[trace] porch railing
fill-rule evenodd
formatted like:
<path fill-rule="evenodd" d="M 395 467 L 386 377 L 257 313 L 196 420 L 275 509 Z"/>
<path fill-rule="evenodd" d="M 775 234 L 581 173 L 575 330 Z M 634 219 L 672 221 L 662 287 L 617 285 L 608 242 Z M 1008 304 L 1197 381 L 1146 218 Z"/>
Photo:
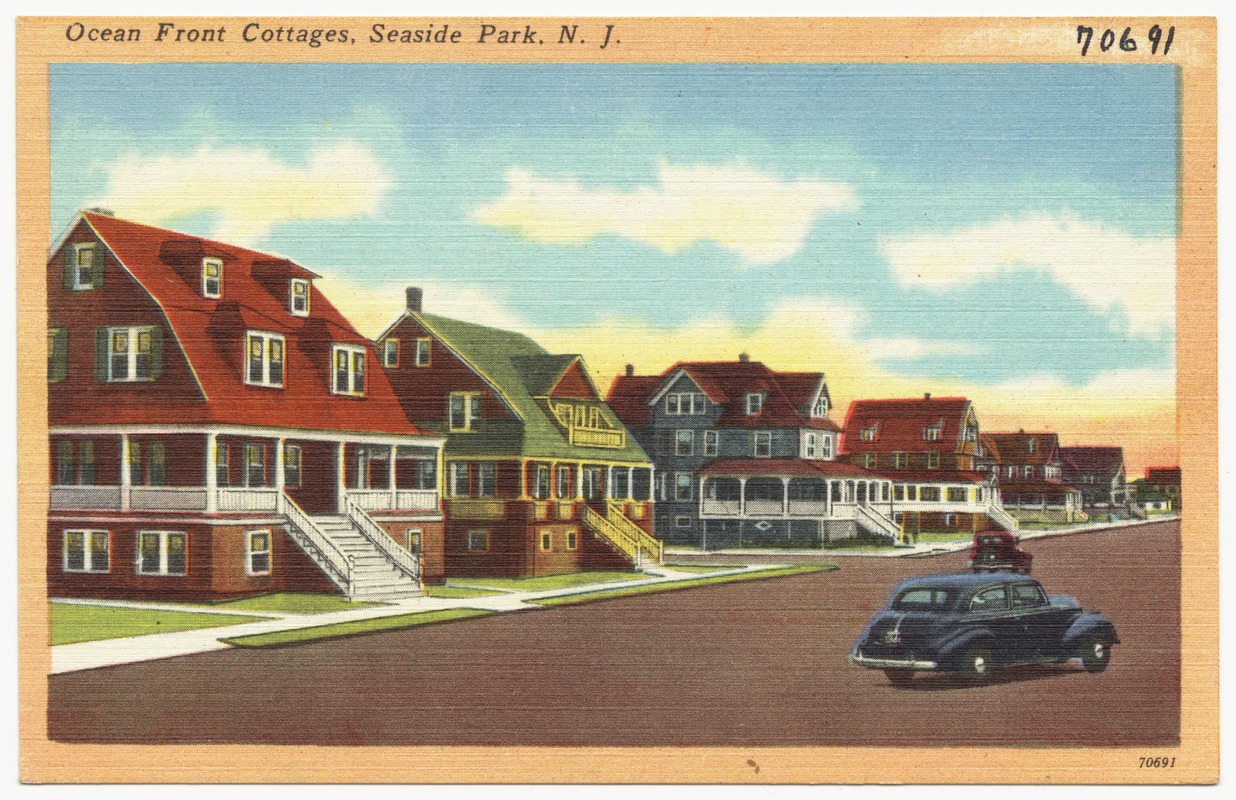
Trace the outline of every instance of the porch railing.
<path fill-rule="evenodd" d="M 130 488 L 130 508 L 137 510 L 184 510 L 203 511 L 207 508 L 208 490 L 203 487 L 159 487 L 135 486 Z"/>
<path fill-rule="evenodd" d="M 391 511 L 398 510 L 421 511 L 438 511 L 438 494 L 436 490 L 397 489 L 393 491 L 386 489 L 349 489 L 346 493 L 347 498 L 354 500 L 360 508 L 367 512 L 372 511 Z"/>
<path fill-rule="evenodd" d="M 50 489 L 50 509 L 55 510 L 87 510 L 91 509 L 110 510 L 118 510 L 121 505 L 121 486 L 99 486 L 53 485 Z"/>
<path fill-rule="evenodd" d="M 203 486 L 134 486 L 126 487 L 114 485 L 86 486 L 55 485 L 50 488 L 49 505 L 52 510 L 119 510 L 125 507 L 139 511 L 193 511 L 202 512 L 207 510 L 210 490 Z M 273 488 L 242 488 L 220 487 L 215 490 L 216 507 L 219 512 L 261 512 L 274 513 L 277 509 L 278 490 Z"/>
<path fill-rule="evenodd" d="M 217 492 L 217 504 L 218 510 L 223 512 L 238 511 L 261 511 L 274 512 L 278 510 L 280 493 L 276 488 L 219 488 Z"/>
<path fill-rule="evenodd" d="M 299 506 L 284 493 L 276 493 L 276 511 L 287 520 L 289 532 L 300 548 L 320 567 L 335 586 L 346 593 L 350 600 L 354 596 L 355 586 L 352 577 L 354 562 L 352 557 L 344 554 Z"/>
<path fill-rule="evenodd" d="M 398 546 L 394 541 L 366 512 L 350 493 L 345 499 L 345 513 L 354 526 L 398 568 L 419 583 L 420 579 L 419 559 L 403 548 Z"/>

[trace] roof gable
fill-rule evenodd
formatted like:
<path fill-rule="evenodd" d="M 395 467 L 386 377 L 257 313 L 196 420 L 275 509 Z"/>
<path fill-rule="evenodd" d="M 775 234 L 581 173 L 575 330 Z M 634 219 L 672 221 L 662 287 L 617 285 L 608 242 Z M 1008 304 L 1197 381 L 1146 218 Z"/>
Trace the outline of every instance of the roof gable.
<path fill-rule="evenodd" d="M 973 409 L 968 399 L 961 397 L 928 398 L 905 399 L 856 400 L 851 403 L 843 428 L 842 450 L 846 453 L 865 452 L 918 452 L 927 451 L 954 452 L 962 440 L 963 429 L 967 421 L 973 418 Z M 874 426 L 876 430 L 874 438 L 863 439 L 863 430 Z M 927 438 L 924 431 L 929 428 L 940 430 L 936 438 Z"/>

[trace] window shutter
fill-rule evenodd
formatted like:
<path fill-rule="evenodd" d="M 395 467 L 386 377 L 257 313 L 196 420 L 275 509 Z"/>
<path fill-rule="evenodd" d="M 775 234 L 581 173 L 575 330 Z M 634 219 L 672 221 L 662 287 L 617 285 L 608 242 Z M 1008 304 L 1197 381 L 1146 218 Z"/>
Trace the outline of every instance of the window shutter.
<path fill-rule="evenodd" d="M 68 345 L 68 334 L 67 330 L 60 330 L 54 338 L 53 343 L 53 360 L 52 381 L 61 381 L 66 377 L 67 371 Z"/>
<path fill-rule="evenodd" d="M 95 345 L 95 379 L 99 382 L 107 382 L 108 366 L 109 329 L 105 327 L 96 328 Z"/>
<path fill-rule="evenodd" d="M 156 325 L 151 330 L 149 374 L 151 380 L 156 380 L 161 377 L 163 369 L 163 353 L 162 330 L 160 326 Z"/>
<path fill-rule="evenodd" d="M 96 244 L 91 247 L 92 257 L 92 287 L 96 289 L 103 287 L 104 273 L 104 264 L 103 249 L 101 245 Z"/>
<path fill-rule="evenodd" d="M 74 285 L 73 276 L 73 260 L 74 246 L 66 244 L 62 251 L 62 269 L 63 289 L 71 291 Z"/>

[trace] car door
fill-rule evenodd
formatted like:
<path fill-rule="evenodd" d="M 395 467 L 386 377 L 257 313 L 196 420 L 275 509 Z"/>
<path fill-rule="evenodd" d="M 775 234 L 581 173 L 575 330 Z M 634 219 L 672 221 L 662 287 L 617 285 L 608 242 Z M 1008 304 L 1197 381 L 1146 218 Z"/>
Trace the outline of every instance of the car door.
<path fill-rule="evenodd" d="M 1011 612 L 1009 602 L 1007 586 L 1001 584 L 982 588 L 975 593 L 970 601 L 967 615 L 969 624 L 985 626 L 993 635 L 992 654 L 997 664 L 1009 663 L 1019 660 L 1018 643 L 1022 632 L 1018 621 Z"/>
<path fill-rule="evenodd" d="M 1011 603 L 1021 622 L 1023 641 L 1023 660 L 1053 659 L 1060 655 L 1060 644 L 1066 631 L 1076 614 L 1075 609 L 1058 607 L 1050 605 L 1041 587 L 1035 582 L 1012 585 L 1010 593 Z"/>

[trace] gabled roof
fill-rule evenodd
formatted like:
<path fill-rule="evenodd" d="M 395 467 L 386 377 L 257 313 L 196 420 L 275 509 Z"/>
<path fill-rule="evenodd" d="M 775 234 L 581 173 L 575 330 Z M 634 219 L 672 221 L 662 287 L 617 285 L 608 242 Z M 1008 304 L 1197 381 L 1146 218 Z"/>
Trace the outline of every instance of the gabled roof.
<path fill-rule="evenodd" d="M 924 398 L 857 400 L 852 402 L 846 416 L 841 447 L 843 453 L 870 452 L 954 452 L 961 441 L 962 428 L 972 407 L 969 400 L 963 397 L 922 397 Z M 941 431 L 938 440 L 924 439 L 924 428 L 940 426 Z M 873 440 L 863 441 L 861 431 L 876 425 L 876 434 Z"/>
<path fill-rule="evenodd" d="M 1123 467 L 1123 452 L 1121 447 L 1107 446 L 1061 446 L 1059 450 L 1063 467 L 1080 473 L 1101 474 L 1113 474 Z"/>
<path fill-rule="evenodd" d="M 1177 466 L 1173 467 L 1147 467 L 1145 470 L 1145 479 L 1147 484 L 1162 485 L 1173 485 L 1179 487 L 1182 479 L 1180 467 Z"/>
<path fill-rule="evenodd" d="M 522 422 L 521 454 L 534 457 L 563 458 L 595 457 L 599 459 L 644 462 L 649 460 L 610 408 L 598 398 L 595 402 L 602 416 L 611 427 L 626 432 L 624 447 L 613 449 L 570 445 L 561 425 L 553 418 L 545 398 L 574 364 L 582 364 L 582 356 L 550 354 L 528 337 L 519 333 L 422 312 L 405 311 L 399 319 L 409 318 L 417 323 L 460 359 L 488 385 Z M 483 436 L 469 434 L 469 438 L 481 443 Z M 398 319 L 383 335 L 400 323 Z"/>
<path fill-rule="evenodd" d="M 782 427 L 813 428 L 834 431 L 841 430 L 831 419 L 810 417 L 813 401 L 822 393 L 827 397 L 824 375 L 820 373 L 776 372 L 759 361 L 739 361 L 718 362 L 678 362 L 658 376 L 620 376 L 611 386 L 608 397 L 612 407 L 628 425 L 637 426 L 651 424 L 649 406 L 656 403 L 685 374 L 712 403 L 722 407 L 717 422 L 718 427 L 742 427 L 759 428 Z M 754 393 L 765 395 L 761 411 L 750 415 L 746 413 L 746 395 Z"/>
<path fill-rule="evenodd" d="M 1038 465 L 1051 464 L 1059 460 L 1057 434 L 1050 432 L 1030 432 L 1019 431 L 985 433 L 980 436 L 980 442 L 992 452 L 995 459 L 1000 465 Z M 1033 448 L 1027 449 L 1027 442 L 1033 443 Z"/>
<path fill-rule="evenodd" d="M 330 344 L 369 344 L 316 287 L 311 286 L 309 317 L 300 317 L 289 313 L 286 280 L 275 286 L 267 280 L 274 271 L 280 277 L 311 278 L 315 275 L 285 258 L 91 212 L 82 212 L 81 219 L 160 308 L 198 383 L 205 402 L 159 403 L 157 385 L 151 384 L 151 403 L 111 403 L 105 408 L 89 403 L 53 424 L 78 424 L 192 422 L 409 435 L 423 433 L 409 422 L 374 357 L 368 359 L 366 395 L 360 398 L 330 393 Z M 285 336 L 284 389 L 246 385 L 240 366 L 244 358 L 244 330 L 257 330 Z M 223 297 L 218 300 L 201 297 L 198 281 L 178 260 L 199 259 L 205 255 L 224 260 Z"/>

